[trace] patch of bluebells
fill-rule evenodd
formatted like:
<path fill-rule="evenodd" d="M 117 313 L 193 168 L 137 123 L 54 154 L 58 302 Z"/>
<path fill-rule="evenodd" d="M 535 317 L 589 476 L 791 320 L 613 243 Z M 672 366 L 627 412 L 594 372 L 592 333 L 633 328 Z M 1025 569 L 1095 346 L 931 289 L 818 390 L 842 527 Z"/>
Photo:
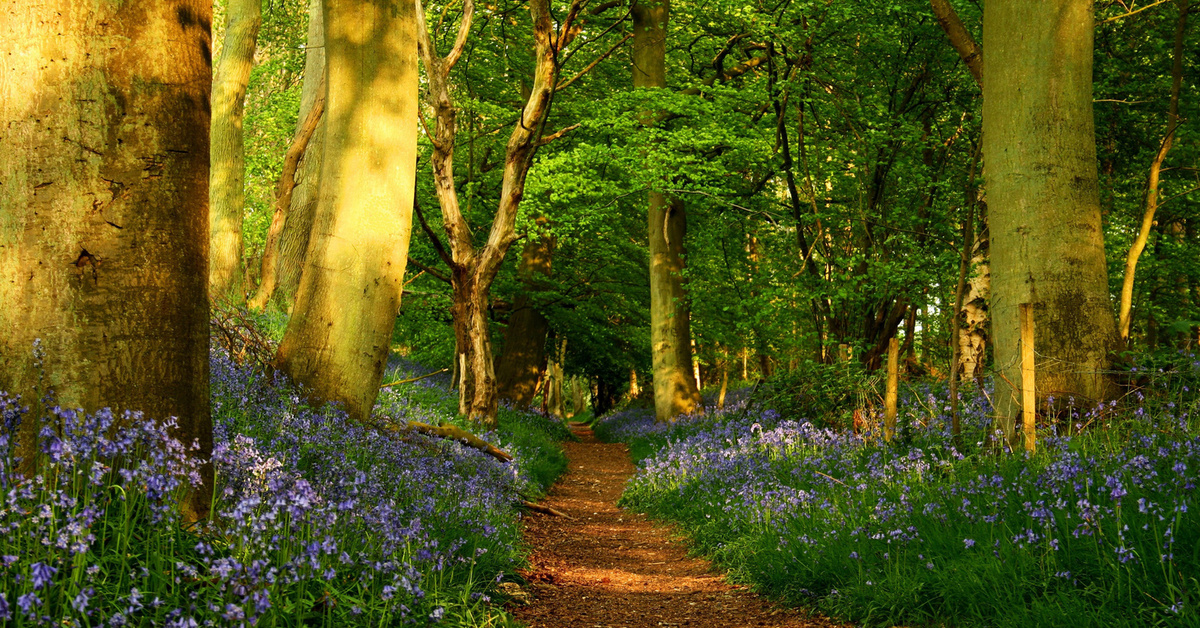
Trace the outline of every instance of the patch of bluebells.
<path fill-rule="evenodd" d="M 963 405 L 965 445 L 949 439 L 949 413 L 943 389 L 921 385 L 901 397 L 901 432 L 893 444 L 882 443 L 870 429 L 862 433 L 824 429 L 759 408 L 740 408 L 680 419 L 675 425 L 654 424 L 652 416 L 630 413 L 601 419 L 621 440 L 657 438 L 661 446 L 627 487 L 622 504 L 684 524 L 700 548 L 761 589 L 854 620 L 889 623 L 1073 624 L 1131 621 L 1137 624 L 1185 616 L 1197 621 L 1195 575 L 1200 572 L 1200 517 L 1196 513 L 1196 487 L 1200 479 L 1200 436 L 1165 429 L 1162 411 L 1149 412 L 1160 420 L 1127 423 L 1120 435 L 1098 427 L 1114 421 L 1114 407 L 1071 411 L 1071 425 L 1094 425 L 1070 437 L 1043 433 L 1035 456 L 998 454 L 985 445 L 990 394 L 969 391 Z"/>
<path fill-rule="evenodd" d="M 199 479 L 199 462 L 172 436 L 173 420 L 158 422 L 130 412 L 118 417 L 107 409 L 91 414 L 54 407 L 42 423 L 37 472 L 19 476 L 11 436 L 30 415 L 19 399 L 0 393 L 0 415 L 6 426 L 0 437 L 0 489 L 0 583 L 0 623 L 19 625 L 127 625 L 200 626 L 297 625 L 316 622 L 332 625 L 427 625 L 449 617 L 454 604 L 478 605 L 495 574 L 514 571 L 519 560 L 518 493 L 541 491 L 521 469 L 533 452 L 513 446 L 516 463 L 505 464 L 458 443 L 409 434 L 399 437 L 356 424 L 337 408 L 310 409 L 286 382 L 266 377 L 214 350 L 211 366 L 214 426 L 215 516 L 198 526 L 183 527 L 175 504 Z M 384 397 L 376 421 L 440 423 L 446 415 L 396 394 Z"/>

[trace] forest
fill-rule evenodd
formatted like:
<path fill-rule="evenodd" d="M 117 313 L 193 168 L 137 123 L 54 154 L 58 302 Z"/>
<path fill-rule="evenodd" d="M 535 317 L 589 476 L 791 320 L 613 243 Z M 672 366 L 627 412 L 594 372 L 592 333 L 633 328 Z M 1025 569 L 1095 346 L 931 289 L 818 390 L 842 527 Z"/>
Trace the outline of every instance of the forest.
<path fill-rule="evenodd" d="M 894 626 L 1200 626 L 1200 619 L 1200 359 L 1200 43 L 1190 0 L 5 0 L 0 17 L 0 626 Z"/>

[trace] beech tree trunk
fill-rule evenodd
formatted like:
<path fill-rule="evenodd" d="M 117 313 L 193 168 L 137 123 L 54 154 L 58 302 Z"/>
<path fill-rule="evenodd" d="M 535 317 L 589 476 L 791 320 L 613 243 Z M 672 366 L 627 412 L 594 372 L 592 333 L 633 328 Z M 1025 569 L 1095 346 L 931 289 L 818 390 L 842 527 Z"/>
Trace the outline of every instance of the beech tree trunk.
<path fill-rule="evenodd" d="M 225 37 L 212 82 L 211 161 L 210 184 L 210 247 L 209 270 L 210 298 L 236 304 L 245 300 L 242 230 L 245 200 L 245 157 L 243 124 L 245 95 L 254 61 L 257 37 L 261 22 L 261 0 L 228 0 Z"/>
<path fill-rule="evenodd" d="M 322 116 L 314 130 L 298 166 L 285 223 L 280 233 L 279 245 L 279 257 L 276 263 L 276 285 L 272 296 L 278 304 L 289 310 L 295 298 L 304 264 L 317 205 L 320 179 L 323 163 L 326 129 L 326 117 Z M 324 81 L 325 63 L 325 42 L 322 0 L 309 0 L 306 59 L 297 132 L 307 119 L 319 96 L 327 92 Z"/>
<path fill-rule="evenodd" d="M 553 241 L 550 237 L 532 237 L 523 249 L 521 262 L 518 273 L 524 284 L 524 290 L 517 298 L 505 332 L 504 348 L 496 363 L 497 393 L 501 399 L 507 399 L 517 408 L 527 408 L 533 403 L 539 374 L 545 362 L 544 346 L 549 328 L 548 321 L 530 302 L 528 294 L 533 288 L 532 282 L 536 275 L 549 276 L 551 269 Z"/>
<path fill-rule="evenodd" d="M 985 66 L 983 135 L 993 267 L 992 312 L 996 368 L 1003 376 L 996 383 L 997 424 L 1015 447 L 1020 375 L 1018 305 L 1032 303 L 1037 327 L 1037 389 L 1039 396 L 1088 403 L 1109 399 L 1116 390 L 1106 373 L 1118 337 L 1109 294 L 1098 191 L 1098 174 L 1092 109 L 1093 7 L 1091 0 L 1011 0 L 987 3 L 984 13 Z"/>
<path fill-rule="evenodd" d="M 686 217 L 683 202 L 652 190 L 649 194 L 648 224 L 649 228 L 649 267 L 651 302 L 651 333 L 654 395 L 657 421 L 671 421 L 677 416 L 694 412 L 700 407 L 700 395 L 692 370 L 690 312 L 681 274 L 684 266 L 684 239 L 686 231 Z M 664 88 L 666 30 L 669 17 L 669 0 L 639 0 L 634 3 L 632 11 L 634 36 L 632 42 L 633 82 L 634 88 Z M 659 116 L 654 112 L 644 112 L 647 124 L 653 124 Z"/>
<path fill-rule="evenodd" d="M 177 437 L 185 444 L 199 443 L 195 455 L 208 460 L 212 447 L 209 400 L 208 263 L 208 191 L 211 3 L 204 0 L 129 0 L 120 4 L 49 0 L 9 3 L 0 15 L 0 56 L 5 62 L 0 74 L 0 182 L 0 335 L 0 390 L 21 395 L 31 411 L 19 428 L 18 453 L 31 468 L 45 384 L 62 407 L 142 411 L 150 419 L 178 418 Z M 181 505 L 187 520 L 206 519 L 211 501 L 212 467 L 203 468 L 201 485 Z M 44 360 L 33 356 L 34 340 L 40 338 Z"/>
<path fill-rule="evenodd" d="M 388 357 L 394 320 L 399 307 L 410 234 L 415 182 L 417 139 L 417 10 L 413 0 L 325 0 L 327 131 L 320 200 L 294 309 L 275 361 L 315 401 L 340 401 L 353 419 L 366 420 L 372 409 Z"/>

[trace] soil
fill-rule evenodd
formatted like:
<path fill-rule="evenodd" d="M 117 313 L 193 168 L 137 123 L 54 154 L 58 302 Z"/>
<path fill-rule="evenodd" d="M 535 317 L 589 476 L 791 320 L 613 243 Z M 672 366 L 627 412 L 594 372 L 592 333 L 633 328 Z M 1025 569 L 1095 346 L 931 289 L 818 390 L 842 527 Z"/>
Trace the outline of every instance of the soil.
<path fill-rule="evenodd" d="M 572 518 L 531 513 L 526 519 L 525 540 L 531 549 L 530 566 L 522 575 L 529 583 L 511 604 L 509 611 L 532 628 L 580 627 L 584 628 L 735 627 L 752 626 L 830 628 L 837 626 L 830 620 L 775 606 L 740 586 L 728 584 L 707 560 L 687 556 L 686 548 L 669 527 L 651 521 L 641 514 L 619 509 L 616 505 L 627 479 L 635 473 L 624 445 L 600 443 L 586 426 L 571 425 L 580 442 L 565 443 L 570 468 L 542 503 Z"/>

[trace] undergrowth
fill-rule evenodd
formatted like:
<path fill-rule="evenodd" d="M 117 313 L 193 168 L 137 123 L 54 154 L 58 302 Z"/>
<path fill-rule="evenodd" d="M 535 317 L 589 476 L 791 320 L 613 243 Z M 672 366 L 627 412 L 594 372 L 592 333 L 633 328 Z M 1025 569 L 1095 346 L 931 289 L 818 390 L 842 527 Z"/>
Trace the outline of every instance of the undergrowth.
<path fill-rule="evenodd" d="M 1200 474 L 1200 440 L 1195 414 L 1200 365 L 1184 355 L 1170 368 L 1148 374 L 1123 403 L 1070 411 L 1061 437 L 1046 425 L 1034 455 L 997 453 L 989 443 L 990 387 L 968 387 L 963 401 L 964 437 L 957 446 L 948 433 L 949 414 L 944 387 L 936 382 L 909 383 L 901 397 L 900 432 L 893 443 L 847 430 L 830 429 L 755 403 L 683 418 L 672 424 L 656 424 L 645 411 L 602 418 L 596 432 L 653 452 L 643 460 L 620 504 L 680 524 L 693 540 L 696 551 L 714 558 L 733 578 L 786 601 L 866 625 L 1030 626 L 1035 625 L 1104 626 L 1200 625 L 1200 514 L 1194 501 Z"/>
<path fill-rule="evenodd" d="M 171 434 L 171 424 L 134 414 L 90 413 L 55 407 L 50 416 L 32 416 L 18 397 L 0 394 L 4 428 L 0 439 L 0 624 L 15 626 L 421 626 L 515 626 L 515 621 L 491 602 L 500 581 L 523 565 L 518 504 L 526 497 L 539 495 L 566 467 L 559 441 L 569 434 L 558 420 L 504 409 L 496 432 L 480 435 L 516 457 L 507 464 L 458 443 L 410 433 L 398 437 L 354 423 L 337 407 L 313 408 L 282 377 L 233 361 L 223 350 L 214 350 L 211 367 L 216 487 L 212 520 L 184 527 L 174 504 L 196 479 L 197 462 Z M 448 390 L 424 380 L 382 393 L 374 415 L 395 422 L 462 422 L 446 411 Z M 35 472 L 19 475 L 11 436 L 22 421 L 38 421 L 42 426 Z M 392 371 L 413 373 L 424 369 L 395 361 Z"/>

